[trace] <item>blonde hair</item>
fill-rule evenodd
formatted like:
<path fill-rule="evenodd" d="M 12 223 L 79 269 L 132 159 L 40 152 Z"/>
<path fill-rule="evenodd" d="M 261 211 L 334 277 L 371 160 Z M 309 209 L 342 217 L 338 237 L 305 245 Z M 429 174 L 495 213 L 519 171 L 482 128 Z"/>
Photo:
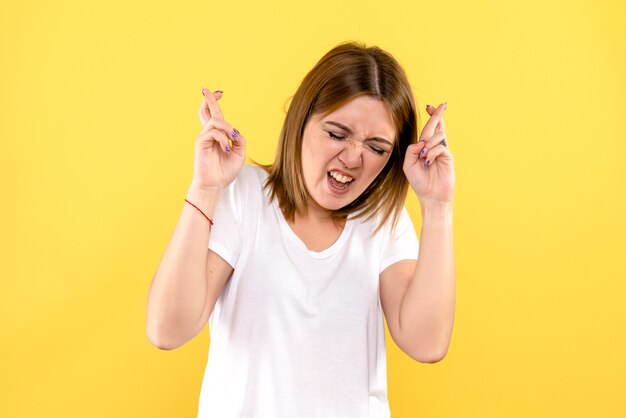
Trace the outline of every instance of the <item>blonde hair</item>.
<path fill-rule="evenodd" d="M 302 170 L 302 144 L 304 128 L 311 115 L 318 114 L 327 115 L 350 100 L 360 96 L 368 96 L 381 100 L 390 111 L 396 131 L 396 138 L 390 158 L 383 169 L 363 193 L 349 204 L 333 212 L 334 220 L 364 217 L 368 220 L 378 216 L 380 220 L 375 232 L 381 228 L 386 220 L 390 220 L 394 228 L 404 204 L 409 184 L 403 171 L 403 163 L 407 147 L 417 141 L 419 121 L 411 88 L 403 68 L 390 54 L 376 46 L 368 47 L 360 42 L 346 42 L 338 45 L 324 55 L 304 78 L 290 103 L 280 135 L 274 162 L 269 165 L 258 164 L 269 173 L 264 187 L 269 188 L 271 199 L 277 198 L 280 208 L 287 219 L 293 222 L 296 212 L 305 212 L 308 196 Z"/>

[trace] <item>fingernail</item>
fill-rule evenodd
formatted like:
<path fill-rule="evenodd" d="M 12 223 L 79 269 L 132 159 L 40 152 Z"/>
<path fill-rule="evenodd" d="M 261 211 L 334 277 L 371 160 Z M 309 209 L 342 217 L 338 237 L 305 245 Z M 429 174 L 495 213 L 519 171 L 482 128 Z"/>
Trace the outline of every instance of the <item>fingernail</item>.
<path fill-rule="evenodd" d="M 231 136 L 232 136 L 234 140 L 238 140 L 239 139 L 238 136 L 238 132 L 235 128 L 231 134 Z"/>
<path fill-rule="evenodd" d="M 204 97 L 204 92 L 205 88 L 204 85 L 201 89 L 201 92 Z"/>
<path fill-rule="evenodd" d="M 422 158 L 424 156 L 427 149 L 426 146 L 421 152 L 419 156 L 419 158 Z"/>
<path fill-rule="evenodd" d="M 447 102 L 445 102 L 444 105 L 444 110 L 447 109 Z"/>
<path fill-rule="evenodd" d="M 422 139 L 418 141 L 418 143 L 422 142 L 426 142 L 426 140 L 424 139 Z"/>
<path fill-rule="evenodd" d="M 427 103 L 426 108 L 428 111 L 430 107 L 431 109 L 432 107 L 432 105 L 428 104 Z"/>
<path fill-rule="evenodd" d="M 424 163 L 425 168 L 426 166 L 427 168 L 430 163 L 430 160 L 426 160 L 425 165 Z"/>
<path fill-rule="evenodd" d="M 216 90 L 215 93 L 223 93 L 223 91 L 221 90 Z"/>
<path fill-rule="evenodd" d="M 231 152 L 231 149 L 229 145 L 226 146 L 226 151 L 229 152 Z"/>

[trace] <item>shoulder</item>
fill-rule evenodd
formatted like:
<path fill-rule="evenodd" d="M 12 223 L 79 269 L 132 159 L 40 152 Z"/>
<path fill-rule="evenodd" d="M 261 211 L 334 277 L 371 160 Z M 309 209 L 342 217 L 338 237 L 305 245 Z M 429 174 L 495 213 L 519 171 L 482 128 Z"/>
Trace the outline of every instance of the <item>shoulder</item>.
<path fill-rule="evenodd" d="M 247 194 L 251 192 L 262 189 L 267 175 L 266 171 L 261 167 L 256 165 L 245 163 L 235 180 L 226 187 L 232 191 L 230 192 Z"/>
<path fill-rule="evenodd" d="M 357 218 L 353 220 L 359 230 L 370 235 L 372 239 L 379 239 L 386 241 L 390 239 L 395 235 L 409 229 L 413 230 L 413 224 L 410 216 L 405 206 L 404 205 L 398 215 L 398 219 L 394 229 L 393 221 L 393 217 L 384 217 L 380 214 L 368 220 L 364 220 L 363 218 Z M 381 225 L 377 232 L 376 230 L 379 225 Z"/>
<path fill-rule="evenodd" d="M 252 185 L 263 184 L 268 175 L 266 171 L 261 167 L 257 165 L 246 163 L 243 167 L 235 181 L 241 184 L 248 184 Z"/>
<path fill-rule="evenodd" d="M 263 183 L 266 176 L 262 167 L 246 163 L 232 182 L 228 184 L 221 194 L 215 212 L 215 218 L 225 220 L 230 224 L 228 233 L 241 228 L 244 224 L 244 219 L 249 219 L 259 213 L 264 201 L 263 196 Z M 224 227 L 214 229 L 212 235 L 222 233 L 227 230 Z"/>

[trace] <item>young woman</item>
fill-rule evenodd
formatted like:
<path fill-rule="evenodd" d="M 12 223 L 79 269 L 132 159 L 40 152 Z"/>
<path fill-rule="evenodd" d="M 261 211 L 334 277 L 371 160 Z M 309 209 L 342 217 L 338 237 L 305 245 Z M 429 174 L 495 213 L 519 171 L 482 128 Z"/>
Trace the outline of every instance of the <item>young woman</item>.
<path fill-rule="evenodd" d="M 224 93 L 202 89 L 204 97 L 199 113 L 203 128 L 196 141 L 194 171 L 181 216 L 151 284 L 148 297 L 147 336 L 160 349 L 174 349 L 196 336 L 209 323 L 211 342 L 199 403 L 199 417 L 324 417 L 389 417 L 383 314 L 395 343 L 414 360 L 431 363 L 441 360 L 448 351 L 454 318 L 455 280 L 452 234 L 452 209 L 454 185 L 453 157 L 447 146 L 443 115 L 447 104 L 426 108 L 430 116 L 418 140 L 418 118 L 411 89 L 403 69 L 387 51 L 357 43 L 342 43 L 324 55 L 304 79 L 293 97 L 281 132 L 275 162 L 266 166 L 245 164 L 246 138 L 226 121 L 217 102 Z M 422 223 L 420 244 L 404 203 L 409 184 L 420 200 Z"/>

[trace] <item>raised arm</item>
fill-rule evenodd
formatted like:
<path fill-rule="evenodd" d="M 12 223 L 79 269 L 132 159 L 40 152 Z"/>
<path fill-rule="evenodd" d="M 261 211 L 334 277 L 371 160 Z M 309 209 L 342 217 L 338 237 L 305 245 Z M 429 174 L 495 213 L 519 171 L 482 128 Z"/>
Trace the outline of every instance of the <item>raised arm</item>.
<path fill-rule="evenodd" d="M 238 175 L 245 160 L 245 138 L 225 121 L 216 100 L 222 95 L 203 89 L 204 98 L 200 110 L 200 117 L 203 128 L 196 141 L 195 150 L 194 175 L 186 197 L 192 204 L 185 202 L 181 215 L 148 290 L 146 334 L 151 343 L 160 349 L 171 349 L 181 346 L 199 333 L 204 327 L 219 295 L 233 270 L 229 264 L 207 247 L 211 231 L 210 223 L 202 213 L 212 218 L 222 192 Z"/>
<path fill-rule="evenodd" d="M 404 163 L 404 171 L 420 202 L 422 213 L 422 225 L 418 261 L 402 261 L 385 270 L 381 277 L 381 302 L 392 336 L 401 349 L 420 362 L 439 362 L 447 353 L 452 335 L 456 298 L 456 280 L 452 226 L 453 222 L 453 197 L 455 185 L 454 159 L 448 148 L 448 139 L 443 118 L 448 103 L 443 103 L 436 109 L 429 105 L 426 110 L 431 116 L 423 130 L 418 143 L 409 146 Z"/>

